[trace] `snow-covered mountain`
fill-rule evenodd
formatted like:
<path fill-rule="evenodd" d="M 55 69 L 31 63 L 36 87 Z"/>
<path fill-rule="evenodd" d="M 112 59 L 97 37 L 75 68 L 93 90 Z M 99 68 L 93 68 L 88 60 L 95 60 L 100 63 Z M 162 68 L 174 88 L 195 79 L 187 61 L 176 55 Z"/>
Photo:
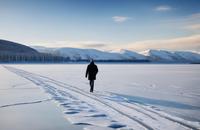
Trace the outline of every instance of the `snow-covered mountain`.
<path fill-rule="evenodd" d="M 199 63 L 200 61 L 200 54 L 198 53 L 193 52 L 189 51 L 174 51 L 158 50 L 146 50 L 148 51 L 141 52 L 139 53 L 147 57 L 150 61 L 159 62 L 180 62 Z"/>
<path fill-rule="evenodd" d="M 67 47 L 63 48 L 51 48 L 41 47 L 35 46 L 37 47 L 32 47 L 34 48 L 40 52 L 53 54 L 59 56 L 67 57 L 71 59 L 72 60 L 87 60 L 93 58 L 91 59 L 100 60 L 146 60 L 146 57 L 142 55 L 135 52 L 130 51 L 126 50 L 122 50 L 119 52 L 114 52 L 102 51 L 94 49 L 88 49 L 70 48 Z"/>
<path fill-rule="evenodd" d="M 67 47 L 61 48 L 50 48 L 34 46 L 33 48 L 40 52 L 53 54 L 54 55 L 60 56 L 67 57 L 72 60 L 87 60 L 93 58 L 91 59 L 100 60 L 128 60 L 143 61 L 160 62 L 171 63 L 175 62 L 182 63 L 200 63 L 200 54 L 196 52 L 186 51 L 176 51 L 156 50 L 150 50 L 144 51 L 139 53 L 128 50 L 121 50 L 117 52 L 102 51 L 94 49 L 89 49 L 71 48 Z"/>
<path fill-rule="evenodd" d="M 147 57 L 141 54 L 128 50 L 126 50 L 122 49 L 122 51 L 121 49 L 119 53 L 130 58 L 138 60 L 147 60 Z"/>

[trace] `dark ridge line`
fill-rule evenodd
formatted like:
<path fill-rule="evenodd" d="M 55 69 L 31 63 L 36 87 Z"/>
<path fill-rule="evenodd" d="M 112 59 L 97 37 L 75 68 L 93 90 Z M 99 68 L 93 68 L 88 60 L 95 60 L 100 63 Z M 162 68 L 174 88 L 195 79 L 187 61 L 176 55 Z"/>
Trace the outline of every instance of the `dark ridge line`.
<path fill-rule="evenodd" d="M 0 106 L 0 108 L 10 107 L 14 106 L 25 105 L 35 104 L 45 102 L 52 100 L 53 99 L 46 99 L 44 100 L 35 101 L 29 102 L 24 102 L 11 104 L 4 105 Z"/>

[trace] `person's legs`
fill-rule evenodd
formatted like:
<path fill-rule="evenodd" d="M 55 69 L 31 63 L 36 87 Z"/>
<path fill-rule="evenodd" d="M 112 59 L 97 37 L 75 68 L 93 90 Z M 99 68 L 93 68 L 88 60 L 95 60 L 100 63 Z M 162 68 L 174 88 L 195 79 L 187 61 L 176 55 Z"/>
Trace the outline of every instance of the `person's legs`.
<path fill-rule="evenodd" d="M 90 92 L 93 92 L 94 86 L 94 80 L 90 80 Z"/>

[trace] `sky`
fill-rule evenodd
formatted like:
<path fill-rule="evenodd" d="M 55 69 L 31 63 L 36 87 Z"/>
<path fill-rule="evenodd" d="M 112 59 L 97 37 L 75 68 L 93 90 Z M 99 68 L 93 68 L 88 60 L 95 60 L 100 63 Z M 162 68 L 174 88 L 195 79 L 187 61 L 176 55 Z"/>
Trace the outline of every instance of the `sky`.
<path fill-rule="evenodd" d="M 200 51 L 200 0 L 0 0 L 0 39 L 3 39 L 18 42 L 30 46 L 62 47 L 93 48 L 103 50 L 114 50 L 127 49 L 135 51 L 143 51 L 149 49 L 181 50 Z"/>

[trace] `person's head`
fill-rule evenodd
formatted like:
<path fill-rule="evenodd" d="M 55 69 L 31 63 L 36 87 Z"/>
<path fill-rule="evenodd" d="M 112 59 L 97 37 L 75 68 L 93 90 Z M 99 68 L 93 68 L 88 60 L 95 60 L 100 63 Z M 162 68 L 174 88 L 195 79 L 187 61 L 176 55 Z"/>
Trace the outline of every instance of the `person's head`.
<path fill-rule="evenodd" d="M 94 60 L 92 59 L 90 59 L 90 63 L 93 64 L 94 64 Z"/>

